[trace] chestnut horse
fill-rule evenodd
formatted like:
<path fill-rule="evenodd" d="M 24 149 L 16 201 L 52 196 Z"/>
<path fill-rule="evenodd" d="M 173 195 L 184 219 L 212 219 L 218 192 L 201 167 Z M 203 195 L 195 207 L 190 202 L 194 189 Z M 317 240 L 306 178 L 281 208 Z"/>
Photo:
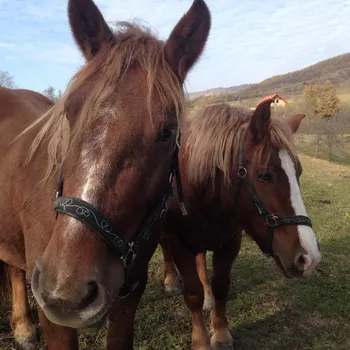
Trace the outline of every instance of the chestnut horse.
<path fill-rule="evenodd" d="M 16 340 L 25 348 L 31 348 L 35 336 L 29 313 L 25 284 L 25 272 L 31 280 L 32 291 L 39 305 L 39 318 L 49 349 L 78 349 L 77 328 L 87 328 L 108 319 L 107 349 L 133 349 L 133 321 L 136 309 L 146 284 L 148 263 L 158 243 L 160 231 L 156 224 L 166 211 L 168 198 L 172 195 L 172 177 L 177 168 L 177 141 L 181 124 L 184 101 L 183 84 L 187 74 L 202 53 L 210 28 L 210 13 L 203 0 L 195 0 L 190 9 L 177 24 L 166 43 L 158 40 L 149 30 L 123 22 L 115 32 L 110 29 L 92 0 L 69 0 L 68 10 L 71 29 L 76 42 L 86 59 L 86 64 L 73 78 L 64 95 L 54 107 L 45 97 L 31 91 L 0 89 L 0 260 L 9 267 L 13 298 L 13 313 L 11 322 Z"/>
<path fill-rule="evenodd" d="M 182 175 L 186 209 L 188 213 L 183 211 L 176 200 L 170 201 L 168 213 L 163 223 L 162 245 L 165 263 L 165 286 L 168 291 L 180 289 L 176 269 L 180 272 L 183 283 L 185 301 L 192 314 L 192 341 L 194 349 L 210 349 L 210 343 L 213 348 L 233 349 L 233 340 L 228 328 L 226 313 L 226 299 L 229 291 L 231 266 L 240 249 L 241 239 L 243 229 L 254 239 L 263 252 L 273 257 L 286 276 L 293 277 L 309 275 L 320 261 L 321 257 L 317 240 L 312 229 L 312 224 L 306 213 L 299 186 L 299 179 L 302 169 L 294 150 L 292 139 L 293 134 L 298 128 L 305 115 L 296 115 L 285 121 L 270 118 L 270 100 L 260 104 L 254 112 L 224 104 L 211 106 L 198 113 L 189 123 L 182 138 L 186 147 L 180 150 L 180 171 Z M 215 299 L 213 311 L 211 315 L 212 335 L 210 342 L 205 326 L 202 313 L 204 294 L 201 279 L 209 294 L 204 253 L 207 249 L 213 251 L 213 268 L 212 291 Z"/>

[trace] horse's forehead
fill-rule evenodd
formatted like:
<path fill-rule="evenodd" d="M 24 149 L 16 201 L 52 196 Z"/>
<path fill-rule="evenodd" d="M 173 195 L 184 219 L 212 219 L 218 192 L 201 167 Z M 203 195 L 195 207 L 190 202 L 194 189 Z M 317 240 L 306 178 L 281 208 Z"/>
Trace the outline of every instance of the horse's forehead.
<path fill-rule="evenodd" d="M 292 186 L 292 181 L 294 184 L 294 180 L 298 181 L 297 180 L 298 176 L 298 171 L 296 162 L 293 156 L 292 157 L 286 149 L 280 149 L 278 152 L 279 165 L 286 178 L 287 178 L 290 186 Z M 290 180 L 293 179 L 293 181 Z"/>

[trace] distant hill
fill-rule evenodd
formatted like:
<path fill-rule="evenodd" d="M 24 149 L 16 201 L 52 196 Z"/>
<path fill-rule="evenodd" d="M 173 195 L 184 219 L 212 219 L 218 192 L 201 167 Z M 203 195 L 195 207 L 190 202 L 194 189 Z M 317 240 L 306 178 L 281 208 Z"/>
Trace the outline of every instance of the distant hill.
<path fill-rule="evenodd" d="M 252 84 L 207 90 L 207 91 L 190 94 L 190 99 L 206 96 L 221 95 L 227 95 L 230 100 L 253 98 L 258 98 L 275 93 L 278 93 L 283 96 L 292 96 L 301 94 L 305 86 L 311 83 L 320 82 L 330 80 L 334 86 L 338 88 L 345 87 L 350 87 L 350 53 L 341 55 L 320 62 L 300 70 L 285 74 L 272 77 L 257 84 Z"/>
<path fill-rule="evenodd" d="M 325 60 L 303 69 L 282 75 L 278 75 L 263 81 L 261 83 L 252 85 L 237 94 L 240 98 L 245 98 L 262 97 L 274 93 L 278 93 L 282 95 L 293 95 L 300 94 L 307 84 L 330 80 L 336 88 L 350 86 L 350 53 L 342 55 Z"/>
<path fill-rule="evenodd" d="M 190 93 L 188 95 L 191 100 L 200 97 L 218 96 L 236 93 L 245 89 L 249 88 L 253 84 L 242 84 L 244 85 L 233 86 L 225 88 L 220 87 L 198 92 Z"/>

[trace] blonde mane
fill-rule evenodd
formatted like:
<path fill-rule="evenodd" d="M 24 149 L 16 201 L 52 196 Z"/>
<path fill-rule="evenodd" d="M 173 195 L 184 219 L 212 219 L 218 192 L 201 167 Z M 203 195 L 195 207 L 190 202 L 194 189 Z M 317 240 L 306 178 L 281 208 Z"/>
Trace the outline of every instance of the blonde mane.
<path fill-rule="evenodd" d="M 189 130 L 189 135 L 186 144 L 186 151 L 188 155 L 188 173 L 189 181 L 195 185 L 205 185 L 211 180 L 213 186 L 218 169 L 223 172 L 225 184 L 230 187 L 234 175 L 233 170 L 238 161 L 238 154 L 241 141 L 245 137 L 245 133 L 253 112 L 249 110 L 237 107 L 233 107 L 227 104 L 218 104 L 206 108 L 202 110 L 190 121 Z M 292 139 L 292 132 L 286 123 L 276 119 L 271 119 L 269 127 L 270 137 L 262 143 L 257 146 L 256 151 L 252 156 L 249 169 L 254 174 L 257 170 L 265 169 L 271 157 L 273 147 L 286 149 L 294 159 L 295 157 L 295 150 Z"/>
<path fill-rule="evenodd" d="M 156 38 L 149 29 L 133 24 L 125 22 L 119 22 L 115 31 L 116 46 L 111 47 L 106 45 L 95 57 L 85 64 L 71 80 L 65 93 L 59 101 L 48 111 L 20 134 L 17 139 L 38 124 L 42 124 L 41 128 L 34 139 L 28 153 L 27 162 L 31 160 L 41 144 L 46 140 L 47 146 L 48 162 L 44 182 L 48 179 L 52 172 L 61 162 L 68 150 L 68 144 L 81 135 L 89 128 L 101 108 L 103 108 L 129 68 L 137 66 L 143 71 L 147 73 L 147 107 L 152 123 L 152 97 L 154 93 L 159 94 L 165 115 L 167 107 L 174 105 L 180 126 L 184 109 L 184 94 L 180 83 L 166 61 L 164 53 L 164 43 Z M 67 120 L 65 108 L 67 100 L 82 87 L 89 85 L 88 93 L 84 101 L 81 112 L 84 118 L 77 118 L 74 130 L 69 130 L 69 124 Z"/>

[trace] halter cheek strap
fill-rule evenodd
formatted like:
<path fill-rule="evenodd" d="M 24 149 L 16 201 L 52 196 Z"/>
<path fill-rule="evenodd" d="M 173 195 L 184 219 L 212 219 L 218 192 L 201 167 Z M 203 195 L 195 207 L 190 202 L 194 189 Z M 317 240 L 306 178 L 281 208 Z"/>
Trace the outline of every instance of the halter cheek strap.
<path fill-rule="evenodd" d="M 271 213 L 267 208 L 263 201 L 259 197 L 253 185 L 248 176 L 248 172 L 243 163 L 243 150 L 244 152 L 243 140 L 240 144 L 238 159 L 238 184 L 236 189 L 235 198 L 238 196 L 240 190 L 244 185 L 248 190 L 254 203 L 258 210 L 260 215 L 264 216 L 267 227 L 268 242 L 268 248 L 263 252 L 269 256 L 273 256 L 273 238 L 275 229 L 282 226 L 287 225 L 302 225 L 312 227 L 312 223 L 309 217 L 301 215 L 289 216 L 281 216 Z"/>
<path fill-rule="evenodd" d="M 118 253 L 123 263 L 125 272 L 125 282 L 120 292 L 120 296 L 125 297 L 137 287 L 138 281 L 130 283 L 130 278 L 133 266 L 138 253 L 143 244 L 148 241 L 152 228 L 166 213 L 168 209 L 168 203 L 170 199 L 174 194 L 173 183 L 174 175 L 176 177 L 178 192 L 183 215 L 188 215 L 184 203 L 184 198 L 178 160 L 179 146 L 177 145 L 174 151 L 172 161 L 169 179 L 164 196 L 154 209 L 132 241 L 128 242 L 124 239 L 122 234 L 114 227 L 107 217 L 91 204 L 77 197 L 63 196 L 63 186 L 64 182 L 63 175 L 63 165 L 59 172 L 59 177 L 56 189 L 56 198 L 54 202 L 54 210 L 56 213 L 56 219 L 58 214 L 64 214 L 72 217 L 81 222 L 97 234 L 110 246 Z"/>

